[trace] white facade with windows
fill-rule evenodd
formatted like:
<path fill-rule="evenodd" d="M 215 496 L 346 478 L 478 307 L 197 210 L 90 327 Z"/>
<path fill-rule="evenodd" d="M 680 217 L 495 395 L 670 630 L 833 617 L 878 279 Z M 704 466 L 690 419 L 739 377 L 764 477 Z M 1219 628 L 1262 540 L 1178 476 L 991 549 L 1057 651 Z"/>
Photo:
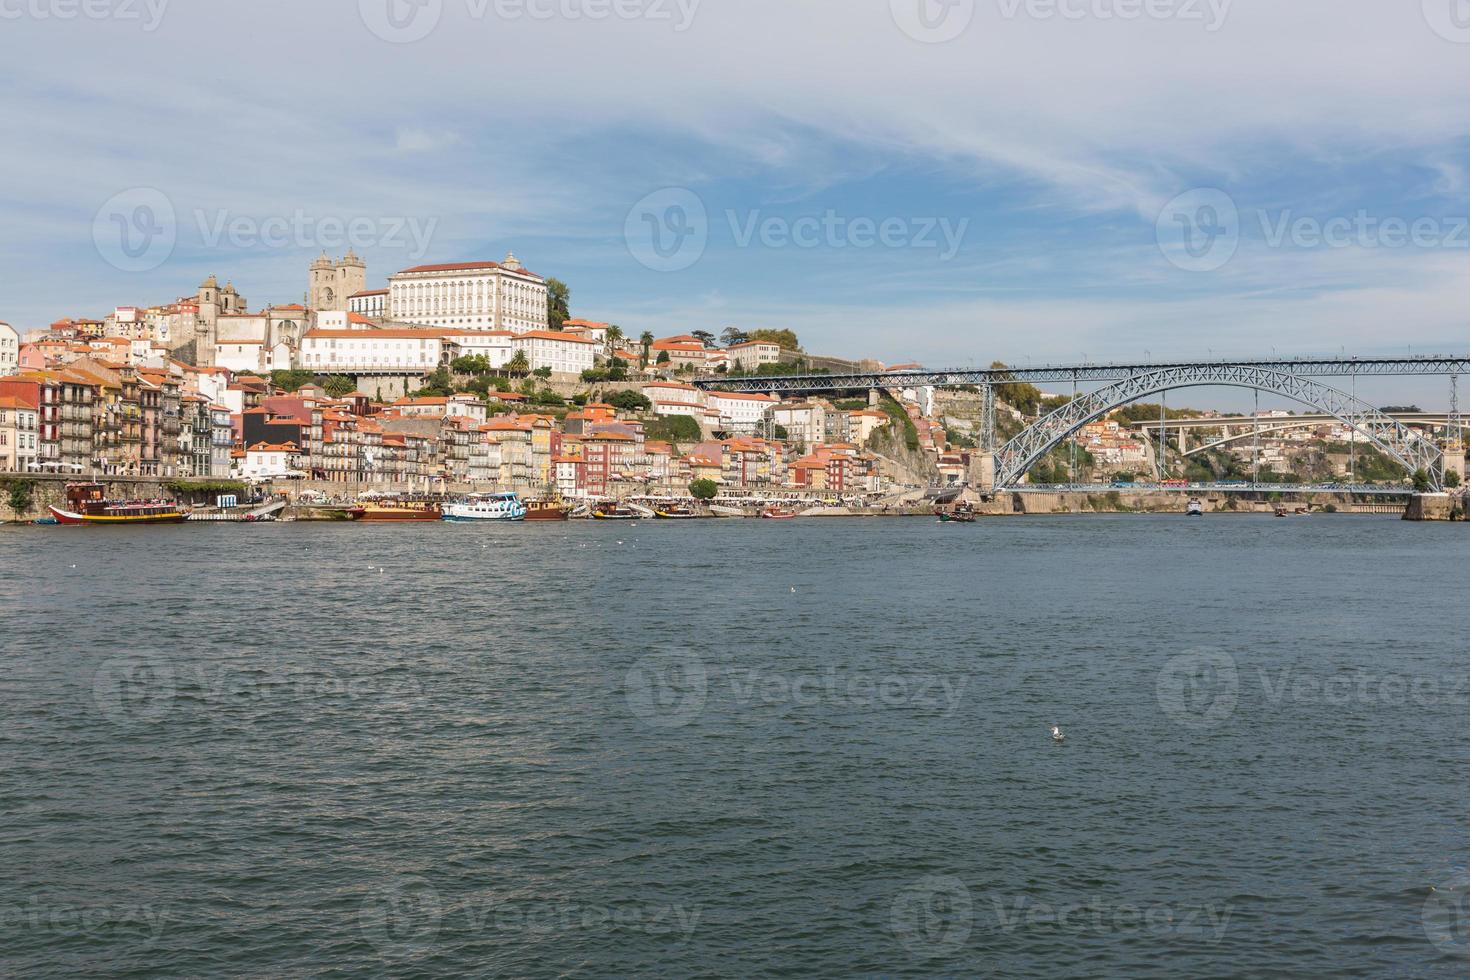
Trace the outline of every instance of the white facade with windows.
<path fill-rule="evenodd" d="M 427 373 L 440 367 L 446 347 L 442 331 L 422 329 L 380 330 L 337 330 L 315 329 L 308 332 L 303 340 L 298 357 L 298 368 L 319 373 L 374 371 L 409 371 Z"/>
<path fill-rule="evenodd" d="M 0 322 L 0 376 L 14 374 L 18 369 L 18 363 L 19 347 L 21 342 L 19 332 L 8 323 Z"/>
<path fill-rule="evenodd" d="M 511 254 L 501 264 L 489 261 L 419 266 L 390 275 L 385 315 L 392 320 L 429 326 L 477 330 L 507 330 L 518 334 L 548 329 L 547 282 L 527 269 Z"/>
<path fill-rule="evenodd" d="M 768 409 L 779 404 L 779 399 L 770 395 L 733 393 L 713 391 L 708 393 L 708 406 L 719 413 L 722 425 L 734 431 L 755 432 L 761 427 Z"/>

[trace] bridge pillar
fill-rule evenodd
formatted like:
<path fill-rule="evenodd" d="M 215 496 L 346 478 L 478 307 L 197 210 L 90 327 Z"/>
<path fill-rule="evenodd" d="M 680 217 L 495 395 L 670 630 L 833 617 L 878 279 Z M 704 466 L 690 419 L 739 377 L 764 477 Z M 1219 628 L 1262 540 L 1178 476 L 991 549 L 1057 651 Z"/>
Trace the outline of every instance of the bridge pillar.
<path fill-rule="evenodd" d="M 970 456 L 969 484 L 987 495 L 995 489 L 995 454 L 991 452 L 975 452 Z"/>
<path fill-rule="evenodd" d="M 868 394 L 868 404 L 870 408 L 879 408 L 881 401 L 881 389 L 875 388 L 870 388 Z"/>

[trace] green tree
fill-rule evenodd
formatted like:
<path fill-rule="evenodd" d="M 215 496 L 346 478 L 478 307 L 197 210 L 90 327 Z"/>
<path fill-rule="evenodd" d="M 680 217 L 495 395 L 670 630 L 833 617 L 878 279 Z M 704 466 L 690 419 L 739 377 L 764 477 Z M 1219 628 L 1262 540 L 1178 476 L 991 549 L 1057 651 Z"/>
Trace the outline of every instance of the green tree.
<path fill-rule="evenodd" d="M 641 350 L 640 365 L 640 369 L 646 369 L 649 362 L 651 347 L 654 342 L 654 336 L 650 331 L 645 331 L 641 334 L 640 341 Z"/>
<path fill-rule="evenodd" d="M 748 334 L 735 327 L 728 327 L 721 334 L 721 341 L 727 346 L 743 343 L 748 340 Z"/>
<path fill-rule="evenodd" d="M 357 385 L 354 378 L 341 375 L 333 375 L 322 381 L 322 386 L 327 395 L 334 398 L 341 398 L 357 390 Z"/>
<path fill-rule="evenodd" d="M 1413 489 L 1417 493 L 1428 493 L 1432 488 L 1431 480 L 1428 473 L 1424 469 L 1420 468 L 1413 473 L 1412 478 Z"/>
<path fill-rule="evenodd" d="M 777 343 L 783 350 L 800 351 L 800 345 L 797 335 L 789 329 L 776 330 L 772 329 L 763 329 L 750 332 L 747 338 L 752 341 L 763 341 Z"/>
<path fill-rule="evenodd" d="M 530 369 L 529 361 L 524 349 L 518 349 L 511 358 L 506 367 L 510 374 L 519 376 L 527 374 Z"/>
<path fill-rule="evenodd" d="M 551 378 L 552 373 L 552 368 L 545 366 L 537 368 L 533 373 L 535 376 L 544 380 Z"/>
<path fill-rule="evenodd" d="M 447 368 L 441 367 L 425 378 L 426 384 L 414 393 L 414 397 L 420 398 L 435 397 L 447 397 L 454 394 L 453 380 Z"/>
<path fill-rule="evenodd" d="M 715 481 L 707 479 L 700 479 L 690 482 L 689 489 L 691 494 L 696 500 L 707 501 L 715 499 L 719 493 L 719 486 Z"/>
<path fill-rule="evenodd" d="M 697 420 L 691 416 L 685 415 L 664 416 L 649 422 L 645 427 L 646 437 L 651 440 L 675 443 L 689 443 L 699 441 L 702 437 L 702 431 Z"/>
<path fill-rule="evenodd" d="M 690 334 L 701 342 L 707 348 L 713 347 L 715 342 L 715 337 L 712 333 L 702 330 L 696 330 Z"/>
<path fill-rule="evenodd" d="M 605 402 L 617 409 L 630 412 L 651 410 L 653 404 L 645 395 L 636 391 L 618 391 L 606 397 Z"/>
<path fill-rule="evenodd" d="M 566 320 L 570 318 L 569 304 L 570 298 L 570 291 L 568 286 L 560 280 L 555 278 L 549 278 L 546 282 L 547 287 L 548 319 L 551 329 L 557 331 L 562 330 Z"/>
<path fill-rule="evenodd" d="M 669 364 L 671 360 L 669 352 L 667 350 L 663 351 L 660 351 L 656 362 L 659 365 L 664 365 Z"/>
<path fill-rule="evenodd" d="M 312 372 L 304 370 L 279 370 L 271 372 L 270 378 L 271 382 L 276 388 L 289 393 L 293 393 L 314 380 L 314 376 Z"/>
<path fill-rule="evenodd" d="M 491 370 L 488 359 L 484 354 L 457 357 L 453 360 L 450 366 L 452 371 L 457 374 L 468 375 L 480 375 L 487 374 Z"/>
<path fill-rule="evenodd" d="M 1451 470 L 1446 470 L 1444 477 L 1444 486 L 1448 489 L 1453 489 L 1458 488 L 1461 484 L 1462 480 L 1458 472 Z"/>

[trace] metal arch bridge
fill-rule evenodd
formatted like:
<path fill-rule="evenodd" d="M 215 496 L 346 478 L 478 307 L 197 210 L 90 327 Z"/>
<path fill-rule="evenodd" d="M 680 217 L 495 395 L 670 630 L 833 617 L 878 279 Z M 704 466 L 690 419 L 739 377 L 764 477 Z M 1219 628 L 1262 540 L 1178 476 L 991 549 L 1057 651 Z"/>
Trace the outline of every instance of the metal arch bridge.
<path fill-rule="evenodd" d="M 1312 379 L 1318 377 L 1449 376 L 1454 381 L 1470 370 L 1470 357 L 1413 357 L 1409 358 L 1356 358 L 1106 364 L 995 369 L 978 371 L 906 371 L 843 375 L 697 379 L 693 384 L 701 389 L 751 393 L 788 393 L 914 387 L 978 387 L 984 396 L 981 449 L 994 455 L 994 490 L 1019 487 L 1028 470 L 1082 427 L 1113 410 L 1148 395 L 1197 386 L 1225 386 L 1252 389 L 1285 396 L 1331 416 L 1363 433 L 1372 443 L 1411 472 L 1424 470 L 1436 490 L 1441 488 L 1443 453 L 1432 441 L 1356 397 Z M 1023 382 L 1065 382 L 1112 382 L 1075 399 L 1029 426 L 1003 447 L 995 448 L 994 407 L 995 385 Z M 1458 421 L 1457 405 L 1450 415 Z"/>

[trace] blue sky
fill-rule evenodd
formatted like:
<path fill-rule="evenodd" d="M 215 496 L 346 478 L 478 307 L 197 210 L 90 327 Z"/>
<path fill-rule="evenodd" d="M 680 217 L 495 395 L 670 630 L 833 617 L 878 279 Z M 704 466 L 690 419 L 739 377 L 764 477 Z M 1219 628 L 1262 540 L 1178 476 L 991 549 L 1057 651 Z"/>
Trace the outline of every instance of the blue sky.
<path fill-rule="evenodd" d="M 502 257 L 512 248 L 530 268 L 571 283 L 575 314 L 662 333 L 729 327 L 792 327 L 815 352 L 950 364 L 1232 354 L 1467 350 L 1470 189 L 1466 166 L 1470 127 L 1470 15 L 1453 0 L 1165 0 L 1126 20 L 1127 0 L 631 0 L 603 19 L 613 0 L 262 0 L 232 5 L 163 0 L 102 0 L 68 20 L 68 0 L 3 0 L 0 106 L 8 125 L 0 197 L 9 226 L 0 276 L 0 318 L 22 327 L 188 294 L 210 272 L 233 280 L 253 304 L 300 301 L 310 258 L 346 245 L 332 224 L 355 223 L 372 282 L 416 262 Z M 698 225 L 695 252 L 658 260 L 645 237 L 675 218 Z M 129 259 L 116 236 L 140 221 L 170 246 Z"/>

